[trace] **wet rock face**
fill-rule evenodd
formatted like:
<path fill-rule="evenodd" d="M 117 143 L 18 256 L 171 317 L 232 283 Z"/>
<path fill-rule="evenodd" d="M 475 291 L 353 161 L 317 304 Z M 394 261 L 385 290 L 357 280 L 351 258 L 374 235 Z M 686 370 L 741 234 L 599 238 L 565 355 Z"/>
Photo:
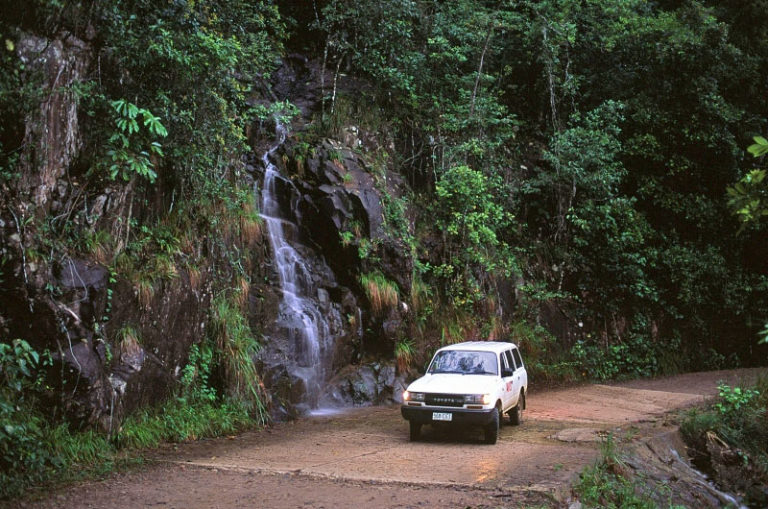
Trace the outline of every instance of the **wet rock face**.
<path fill-rule="evenodd" d="M 730 506 L 736 502 L 731 496 L 716 489 L 702 473 L 691 467 L 685 456 L 686 447 L 678 429 L 654 429 L 653 436 L 643 437 L 632 447 L 630 454 L 619 454 L 624 467 L 615 462 L 613 468 L 623 468 L 620 472 L 625 478 L 634 479 L 637 484 L 642 487 L 644 492 L 651 496 L 659 507 L 667 507 L 677 504 L 683 507 L 712 508 Z M 665 486 L 666 490 L 659 490 L 659 486 Z M 635 474 L 642 472 L 642 476 Z"/>
<path fill-rule="evenodd" d="M 268 390 L 272 395 L 272 410 L 275 418 L 293 417 L 318 406 L 322 388 L 337 366 L 349 363 L 352 348 L 358 339 L 358 328 L 347 317 L 357 315 L 356 300 L 349 290 L 337 281 L 336 275 L 326 262 L 322 247 L 311 241 L 311 237 L 300 211 L 309 198 L 300 188 L 280 174 L 271 157 L 284 144 L 285 136 L 282 126 L 278 125 L 276 144 L 268 149 L 263 157 L 264 174 L 259 199 L 272 255 L 270 259 L 270 288 L 264 297 L 264 309 L 251 309 L 252 315 L 262 316 L 260 330 L 264 331 L 264 344 L 259 356 L 261 372 Z"/>
<path fill-rule="evenodd" d="M 209 279 L 203 275 L 202 283 L 192 284 L 186 271 L 180 270 L 176 278 L 155 282 L 154 291 L 148 301 L 142 301 L 134 286 L 125 281 L 120 281 L 115 288 L 113 310 L 110 321 L 111 327 L 109 331 L 112 342 L 112 358 L 106 369 L 112 397 L 120 404 L 114 411 L 126 413 L 146 405 L 157 403 L 168 397 L 177 385 L 193 344 L 198 344 L 205 338 L 212 295 Z M 126 325 L 135 330 L 135 336 L 125 333 Z"/>
<path fill-rule="evenodd" d="M 106 299 L 107 270 L 97 264 L 78 259 L 68 259 L 63 263 L 36 262 L 24 264 L 23 259 L 9 258 L 4 269 L 12 269 L 4 275 L 0 291 L 0 299 L 3 303 L 2 318 L 4 337 L 26 339 L 37 351 L 50 350 L 55 364 L 50 370 L 49 384 L 62 387 L 61 398 L 55 404 L 76 423 L 85 426 L 100 425 L 100 419 L 109 406 L 110 392 L 105 365 L 108 347 L 102 335 L 95 330 L 93 324 L 101 319 Z"/>
<path fill-rule="evenodd" d="M 749 507 L 768 507 L 768 479 L 758 466 L 753 463 L 744 452 L 730 446 L 712 431 L 708 431 L 705 436 L 706 457 L 704 460 L 705 468 L 712 473 L 714 478 L 718 485 L 728 492 L 742 494 Z"/>
<path fill-rule="evenodd" d="M 718 497 L 717 503 L 712 506 L 722 507 L 726 506 L 763 508 L 768 506 L 768 478 L 763 470 L 747 452 L 731 446 L 712 430 L 692 435 L 686 433 L 685 437 L 688 453 L 691 457 L 691 462 L 697 469 L 705 474 L 707 479 L 706 487 Z"/>
<path fill-rule="evenodd" d="M 281 67 L 274 73 L 272 90 L 275 95 L 282 100 L 289 100 L 300 109 L 303 118 L 310 118 L 312 113 L 318 109 L 322 95 L 320 87 L 320 70 L 317 65 L 309 62 L 305 56 L 298 54 L 291 54 L 284 58 Z"/>
<path fill-rule="evenodd" d="M 403 240 L 392 236 L 385 227 L 383 197 L 378 189 L 371 169 L 362 157 L 344 145 L 332 140 L 325 140 L 315 151 L 315 157 L 308 160 L 306 174 L 300 185 L 306 197 L 300 209 L 303 217 L 308 218 L 312 225 L 309 230 L 313 242 L 320 245 L 334 272 L 342 283 L 358 290 L 363 309 L 370 306 L 360 285 L 360 274 L 380 271 L 387 279 L 396 283 L 402 299 L 410 294 L 413 270 L 413 260 L 408 247 Z M 365 352 L 386 357 L 391 352 L 392 346 L 403 333 L 407 307 L 397 306 L 381 316 L 367 310 L 363 315 L 366 330 L 371 331 L 365 341 Z M 365 247 L 369 250 L 367 255 L 361 255 Z"/>
<path fill-rule="evenodd" d="M 409 294 L 413 267 L 408 248 L 387 233 L 384 223 L 383 200 L 371 170 L 363 158 L 341 142 L 325 139 L 312 149 L 289 140 L 277 152 L 272 161 L 281 167 L 282 178 L 277 180 L 274 190 L 281 205 L 280 214 L 288 220 L 282 226 L 286 239 L 302 258 L 312 280 L 300 282 L 307 288 L 307 295 L 327 321 L 330 340 L 325 354 L 322 378 L 327 381 L 337 372 L 369 353 L 388 355 L 402 328 L 405 307 L 397 307 L 381 318 L 363 310 L 369 306 L 360 284 L 360 273 L 381 270 L 390 279 L 397 283 L 402 295 Z M 384 400 L 384 385 L 392 395 L 392 380 L 377 385 L 377 389 L 358 391 L 336 387 L 317 401 L 302 399 L 313 390 L 306 385 L 311 376 L 300 361 L 302 347 L 294 332 L 300 324 L 292 323 L 301 317 L 282 316 L 279 292 L 265 298 L 250 315 L 263 317 L 259 328 L 264 331 L 265 346 L 259 357 L 265 384 L 272 394 L 273 416 L 292 418 L 319 404 L 359 404 L 364 401 L 375 402 Z M 371 262 L 359 254 L 364 241 L 369 246 Z M 277 287 L 276 267 L 272 267 L 271 285 Z M 370 341 L 363 341 L 363 332 L 369 328 Z M 373 387 L 367 377 L 361 374 L 365 386 Z"/>
<path fill-rule="evenodd" d="M 20 39 L 18 51 L 20 58 L 28 67 L 30 73 L 41 73 L 43 77 L 43 87 L 48 99 L 42 102 L 35 116 L 27 121 L 24 142 L 25 149 L 20 162 L 22 176 L 17 188 L 40 213 L 48 210 L 58 183 L 78 154 L 82 143 L 77 111 L 78 101 L 72 85 L 80 82 L 89 64 L 92 54 L 87 44 L 71 35 L 61 40 L 49 40 L 30 35 Z"/>
<path fill-rule="evenodd" d="M 61 405 L 75 420 L 89 424 L 97 422 L 107 399 L 103 387 L 109 387 L 102 369 L 107 350 L 103 338 L 95 333 L 93 325 L 103 312 L 106 294 L 107 272 L 102 266 L 88 260 L 65 257 L 54 258 L 51 253 L 28 255 L 37 248 L 34 218 L 40 219 L 53 212 L 61 211 L 70 194 L 70 183 L 65 178 L 82 145 L 78 113 L 78 100 L 73 85 L 81 81 L 92 59 L 92 53 L 87 43 L 73 35 L 51 40 L 28 34 L 18 39 L 17 54 L 25 66 L 28 80 L 39 83 L 43 99 L 24 121 L 24 136 L 18 169 L 21 177 L 14 182 L 2 185 L 0 196 L 0 303 L 0 337 L 26 339 L 36 350 L 51 350 L 56 364 L 51 371 L 53 379 L 60 379 L 65 388 Z"/>
<path fill-rule="evenodd" d="M 281 203 L 290 205 L 290 212 L 298 225 L 290 241 L 304 246 L 319 263 L 312 262 L 312 272 L 323 281 L 316 284 L 320 301 L 327 295 L 330 322 L 341 321 L 341 330 L 334 344 L 328 377 L 344 366 L 358 361 L 364 355 L 390 356 L 395 342 L 402 332 L 406 307 L 399 306 L 384 316 L 376 316 L 368 310 L 370 306 L 360 282 L 361 274 L 381 271 L 386 278 L 397 283 L 402 298 L 410 294 L 413 263 L 409 249 L 401 239 L 393 238 L 385 222 L 385 199 L 380 188 L 395 196 L 405 187 L 396 175 L 389 173 L 378 175 L 364 157 L 365 152 L 388 144 L 354 125 L 342 126 L 337 139 L 324 139 L 307 144 L 301 132 L 305 121 L 322 109 L 321 100 L 329 91 L 320 89 L 324 81 L 327 88 L 334 78 L 331 72 L 323 80 L 321 63 L 308 60 L 299 55 L 289 55 L 274 76 L 271 92 L 279 99 L 288 99 L 299 107 L 302 117 L 292 124 L 293 133 L 272 159 L 288 182 L 278 188 Z M 276 325 L 265 324 L 270 345 L 261 356 L 273 368 L 266 367 L 267 378 L 274 378 L 280 359 L 291 358 L 289 342 L 277 339 L 290 331 L 268 330 L 280 327 L 279 318 Z M 346 93 L 359 93 L 367 86 L 343 76 L 336 84 Z M 289 400 L 288 391 L 282 390 L 279 399 Z M 285 381 L 275 385 L 290 386 L 284 373 L 280 377 Z"/>
<path fill-rule="evenodd" d="M 283 315 L 279 312 L 281 295 L 276 287 L 269 287 L 258 302 L 252 303 L 251 314 L 259 323 L 258 328 L 263 331 L 262 348 L 258 355 L 259 372 L 270 395 L 270 408 L 273 418 L 280 420 L 295 418 L 318 406 L 320 401 L 309 396 L 318 391 L 309 386 L 318 373 L 322 385 L 334 372 L 350 362 L 359 346 L 361 330 L 348 317 L 358 313 L 357 301 L 348 288 L 338 286 L 333 280 L 319 280 L 315 295 L 315 304 L 327 322 L 327 348 L 321 353 L 320 360 L 322 366 L 308 366 L 303 360 L 302 346 L 297 340 L 295 330 L 299 325 L 294 322 L 301 317 Z M 318 270 L 317 274 L 328 273 L 327 265 L 324 271 Z M 322 263 L 317 258 L 312 263 Z"/>
<path fill-rule="evenodd" d="M 52 402 L 77 427 L 100 429 L 105 432 L 114 431 L 127 413 L 142 406 L 162 401 L 177 383 L 181 369 L 186 363 L 190 346 L 203 338 L 210 298 L 206 292 L 191 291 L 187 275 L 181 272 L 177 279 L 158 284 L 151 302 L 145 306 L 139 303 L 132 285 L 123 280 L 111 285 L 107 269 L 95 262 L 81 259 L 68 259 L 65 263 L 57 264 L 24 281 L 21 264 L 16 265 L 16 273 L 6 274 L 0 287 L 0 298 L 5 306 L 1 313 L 4 337 L 26 339 L 37 351 L 50 350 L 54 363 L 48 374 L 48 383 L 60 389 L 57 400 Z M 102 320 L 107 312 L 108 290 L 112 292 L 109 320 Z M 130 334 L 123 332 L 128 325 L 131 329 Z"/>
<path fill-rule="evenodd" d="M 404 375 L 396 376 L 396 369 L 393 363 L 373 363 L 361 365 L 350 365 L 341 370 L 327 385 L 323 399 L 324 403 L 329 406 L 364 406 L 397 403 L 402 403 L 402 392 L 407 386 Z"/>
<path fill-rule="evenodd" d="M 387 278 L 396 282 L 403 295 L 409 295 L 414 262 L 408 249 L 400 239 L 395 239 L 388 234 L 384 225 L 383 197 L 376 187 L 376 183 L 371 170 L 362 157 L 345 145 L 333 140 L 325 140 L 313 151 L 314 155 L 299 165 L 303 168 L 296 179 L 297 188 L 303 193 L 298 205 L 298 214 L 302 219 L 311 242 L 320 246 L 330 265 L 341 281 L 349 287 L 357 286 L 360 272 L 380 269 Z M 373 249 L 371 253 L 378 261 L 375 268 L 359 257 L 360 238 L 368 239 Z M 287 154 L 293 161 L 302 157 L 289 147 Z"/>

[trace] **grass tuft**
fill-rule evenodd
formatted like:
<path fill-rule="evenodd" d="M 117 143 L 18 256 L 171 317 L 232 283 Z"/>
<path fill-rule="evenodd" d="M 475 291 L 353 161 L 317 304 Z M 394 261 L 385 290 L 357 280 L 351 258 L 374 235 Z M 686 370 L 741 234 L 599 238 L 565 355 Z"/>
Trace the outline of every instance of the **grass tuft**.
<path fill-rule="evenodd" d="M 200 270 L 197 266 L 193 265 L 187 265 L 187 273 L 188 275 L 190 288 L 194 291 L 200 290 L 202 279 L 202 275 Z"/>
<path fill-rule="evenodd" d="M 409 370 L 414 359 L 415 353 L 414 344 L 411 339 L 402 339 L 396 343 L 394 351 L 399 373 L 404 373 Z"/>
<path fill-rule="evenodd" d="M 414 276 L 412 281 L 410 301 L 413 312 L 417 314 L 424 310 L 430 301 L 432 296 L 432 288 L 424 282 L 420 277 Z"/>
<path fill-rule="evenodd" d="M 239 221 L 240 223 L 240 239 L 242 244 L 246 246 L 254 246 L 262 234 L 262 221 L 253 194 L 250 194 L 243 200 L 241 213 Z"/>
<path fill-rule="evenodd" d="M 247 278 L 242 276 L 238 276 L 235 280 L 235 289 L 233 293 L 233 302 L 238 308 L 243 309 L 248 301 L 248 299 L 250 292 L 250 284 Z"/>
<path fill-rule="evenodd" d="M 253 424 L 246 406 L 232 401 L 221 403 L 197 401 L 192 404 L 186 398 L 179 398 L 170 401 L 161 408 L 146 409 L 127 418 L 119 432 L 118 443 L 120 448 L 131 449 L 154 448 L 164 442 L 183 442 L 196 440 L 205 437 L 215 437 L 229 435 L 244 430 Z"/>
<path fill-rule="evenodd" d="M 241 306 L 221 295 L 214 299 L 212 306 L 213 312 L 210 328 L 212 340 L 220 357 L 221 366 L 226 383 L 228 396 L 240 402 L 254 411 L 259 421 L 266 422 L 267 416 L 263 401 L 262 385 L 253 359 L 260 347 L 241 311 Z"/>
<path fill-rule="evenodd" d="M 146 278 L 142 278 L 136 283 L 135 290 L 140 307 L 145 310 L 149 309 L 153 296 L 154 298 L 155 290 L 152 280 Z"/>
<path fill-rule="evenodd" d="M 373 313 L 380 316 L 387 310 L 394 308 L 399 303 L 398 289 L 395 283 L 388 280 L 380 273 L 374 273 L 361 275 L 361 283 L 371 304 L 371 308 Z"/>

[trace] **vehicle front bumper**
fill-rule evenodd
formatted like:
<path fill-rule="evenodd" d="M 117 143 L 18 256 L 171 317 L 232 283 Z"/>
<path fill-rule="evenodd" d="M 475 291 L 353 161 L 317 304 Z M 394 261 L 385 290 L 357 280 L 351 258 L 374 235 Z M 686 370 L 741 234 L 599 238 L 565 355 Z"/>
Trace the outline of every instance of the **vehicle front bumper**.
<path fill-rule="evenodd" d="M 497 412 L 496 408 L 484 409 L 471 409 L 452 407 L 418 406 L 401 405 L 401 414 L 406 420 L 421 424 L 441 423 L 455 425 L 483 426 L 488 424 L 492 421 L 494 413 Z M 452 414 L 452 421 L 434 421 L 432 417 L 434 412 L 448 413 Z"/>

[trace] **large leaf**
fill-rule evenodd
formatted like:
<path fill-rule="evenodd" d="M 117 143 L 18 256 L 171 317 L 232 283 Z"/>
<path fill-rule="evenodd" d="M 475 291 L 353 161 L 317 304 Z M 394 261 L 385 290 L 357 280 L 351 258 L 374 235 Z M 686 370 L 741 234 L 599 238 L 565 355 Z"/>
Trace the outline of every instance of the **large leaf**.
<path fill-rule="evenodd" d="M 747 150 L 756 157 L 760 157 L 768 153 L 768 140 L 761 136 L 755 136 L 754 138 L 755 144 L 749 146 Z"/>

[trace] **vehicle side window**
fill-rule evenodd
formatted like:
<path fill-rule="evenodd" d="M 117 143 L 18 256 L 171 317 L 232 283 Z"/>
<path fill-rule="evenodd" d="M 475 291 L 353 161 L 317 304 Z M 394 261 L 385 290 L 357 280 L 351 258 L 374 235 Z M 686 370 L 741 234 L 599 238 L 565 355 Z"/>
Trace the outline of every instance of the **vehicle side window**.
<path fill-rule="evenodd" d="M 503 354 L 508 364 L 509 368 L 510 369 L 514 371 L 516 368 L 515 362 L 513 357 L 510 351 L 508 350 L 503 353 Z"/>
<path fill-rule="evenodd" d="M 521 356 L 518 349 L 514 348 L 512 351 L 514 357 L 517 365 L 519 367 L 523 367 L 523 364 Z"/>
<path fill-rule="evenodd" d="M 502 354 L 500 354 L 499 357 L 499 364 L 501 368 L 502 377 L 504 372 L 504 371 L 508 369 L 508 365 L 506 357 Z"/>

